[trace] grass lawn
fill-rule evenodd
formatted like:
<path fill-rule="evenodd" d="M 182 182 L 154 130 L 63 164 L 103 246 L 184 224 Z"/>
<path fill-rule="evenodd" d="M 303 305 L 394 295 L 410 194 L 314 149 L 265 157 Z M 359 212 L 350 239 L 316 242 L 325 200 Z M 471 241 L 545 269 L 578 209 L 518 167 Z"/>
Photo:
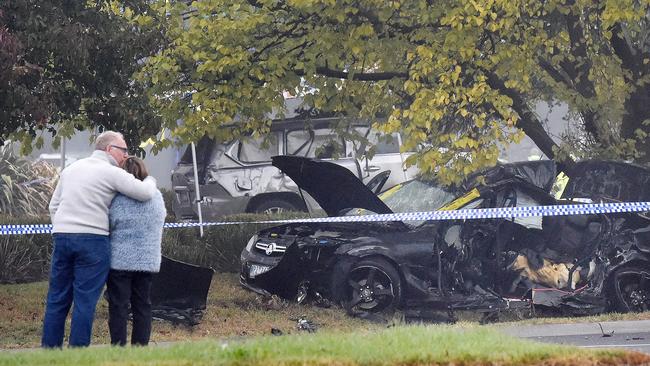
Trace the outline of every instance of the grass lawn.
<path fill-rule="evenodd" d="M 278 328 L 285 334 L 298 332 L 296 318 L 304 317 L 319 325 L 319 329 L 327 329 L 349 331 L 360 329 L 378 329 L 384 326 L 348 317 L 340 308 L 334 307 L 327 309 L 290 303 L 279 300 L 266 300 L 240 287 L 238 283 L 238 275 L 231 273 L 218 273 L 214 275 L 207 303 L 207 310 L 201 323 L 195 327 L 175 326 L 167 322 L 153 321 L 152 343 L 159 342 L 202 339 L 207 337 L 216 338 L 235 338 L 271 334 L 271 328 Z M 41 330 L 47 289 L 46 281 L 28 284 L 12 285 L 0 285 L 0 349 L 15 348 L 36 347 L 40 345 Z M 92 344 L 105 344 L 110 343 L 107 324 L 108 304 L 103 298 L 98 304 Z"/>
<path fill-rule="evenodd" d="M 339 333 L 327 331 L 314 334 L 273 337 L 258 337 L 244 341 L 226 343 L 217 341 L 184 342 L 165 347 L 131 348 L 126 349 L 106 347 L 83 349 L 67 349 L 62 351 L 6 352 L 0 355 L 0 365 L 162 365 L 377 365 L 539 365 L 646 365 L 650 363 L 650 356 L 638 353 L 629 353 L 613 351 L 592 351 L 530 342 L 509 337 L 485 327 L 428 325 L 424 326 L 402 326 L 383 329 Z"/>
<path fill-rule="evenodd" d="M 153 325 L 152 344 L 179 340 L 183 343 L 140 349 L 114 349 L 103 347 L 80 350 L 20 352 L 5 351 L 0 354 L 0 365 L 29 364 L 155 364 L 176 365 L 199 364 L 337 364 L 341 365 L 444 364 L 451 360 L 457 364 L 500 364 L 507 365 L 544 363 L 548 365 L 631 364 L 650 364 L 650 358 L 641 354 L 606 351 L 594 352 L 534 343 L 511 338 L 497 332 L 489 327 L 480 326 L 469 316 L 455 326 L 430 325 L 426 326 L 405 326 L 397 316 L 392 323 L 400 326 L 388 328 L 386 324 L 378 324 L 346 316 L 343 310 L 337 307 L 325 308 L 289 303 L 278 299 L 265 299 L 239 287 L 237 274 L 215 274 L 208 298 L 207 311 L 201 323 L 194 327 L 174 326 L 166 322 L 155 321 Z M 0 285 L 0 349 L 39 347 L 47 282 L 17 285 Z M 525 324 L 536 323 L 650 319 L 650 313 L 635 314 L 608 314 L 596 317 L 580 318 L 538 318 L 523 320 Z M 107 324 L 107 304 L 102 298 L 98 306 L 92 344 L 109 344 Z M 320 327 L 316 334 L 308 334 L 296 328 L 298 317 L 309 319 Z M 281 329 L 283 337 L 259 337 L 271 334 L 271 328 Z"/>

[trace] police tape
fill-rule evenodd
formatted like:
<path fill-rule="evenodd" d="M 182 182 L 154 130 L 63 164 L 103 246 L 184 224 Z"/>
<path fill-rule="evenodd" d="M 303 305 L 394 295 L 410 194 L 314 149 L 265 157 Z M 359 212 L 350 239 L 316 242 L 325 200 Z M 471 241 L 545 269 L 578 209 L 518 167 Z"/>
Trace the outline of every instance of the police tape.
<path fill-rule="evenodd" d="M 330 217 L 292 219 L 257 221 L 213 222 L 191 222 L 165 223 L 163 228 L 182 228 L 204 226 L 218 226 L 252 224 L 281 224 L 304 223 L 336 223 L 414 221 L 469 220 L 476 219 L 510 219 L 530 217 L 607 214 L 616 213 L 650 212 L 650 202 L 623 202 L 615 203 L 578 204 L 563 205 L 507 207 L 499 208 L 464 209 L 449 211 L 435 211 L 364 215 L 354 215 Z M 31 225 L 0 225 L 0 235 L 51 234 L 52 224 L 33 224 Z"/>

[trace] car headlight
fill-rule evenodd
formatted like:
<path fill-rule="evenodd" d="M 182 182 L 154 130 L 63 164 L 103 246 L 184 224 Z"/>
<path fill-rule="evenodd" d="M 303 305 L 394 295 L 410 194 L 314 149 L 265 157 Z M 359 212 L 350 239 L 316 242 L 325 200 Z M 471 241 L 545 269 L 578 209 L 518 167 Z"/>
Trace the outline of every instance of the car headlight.
<path fill-rule="evenodd" d="M 258 239 L 258 235 L 253 235 L 249 240 L 246 246 L 246 251 L 250 252 L 253 246 L 254 246 Z"/>

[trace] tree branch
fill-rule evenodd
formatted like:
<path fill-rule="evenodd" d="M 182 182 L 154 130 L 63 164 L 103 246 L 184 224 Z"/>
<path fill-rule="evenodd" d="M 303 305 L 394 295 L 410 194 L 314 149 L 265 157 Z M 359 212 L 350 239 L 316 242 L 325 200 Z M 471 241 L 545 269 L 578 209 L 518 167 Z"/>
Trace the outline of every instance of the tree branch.
<path fill-rule="evenodd" d="M 620 59 L 623 67 L 638 77 L 640 70 L 638 57 L 635 56 L 634 52 L 631 48 L 629 43 L 622 34 L 623 31 L 621 23 L 616 23 L 612 28 L 611 45 L 614 52 Z"/>
<path fill-rule="evenodd" d="M 404 72 L 388 72 L 366 73 L 354 73 L 332 69 L 325 66 L 316 67 L 316 74 L 327 77 L 330 77 L 342 79 L 349 79 L 357 81 L 377 81 L 390 80 L 394 78 L 401 78 L 405 79 L 408 77 L 408 73 Z M 306 76 L 306 71 L 297 69 L 293 71 L 300 76 Z"/>
<path fill-rule="evenodd" d="M 551 159 L 555 159 L 555 155 L 553 148 L 558 146 L 543 128 L 542 124 L 537 117 L 529 107 L 519 92 L 505 86 L 505 84 L 497 75 L 492 72 L 484 71 L 487 77 L 488 85 L 493 89 L 498 91 L 502 94 L 508 96 L 513 102 L 512 107 L 519 116 L 516 127 L 520 128 L 540 149 L 545 155 Z M 566 170 L 574 161 L 563 161 L 559 163 L 560 170 Z"/>

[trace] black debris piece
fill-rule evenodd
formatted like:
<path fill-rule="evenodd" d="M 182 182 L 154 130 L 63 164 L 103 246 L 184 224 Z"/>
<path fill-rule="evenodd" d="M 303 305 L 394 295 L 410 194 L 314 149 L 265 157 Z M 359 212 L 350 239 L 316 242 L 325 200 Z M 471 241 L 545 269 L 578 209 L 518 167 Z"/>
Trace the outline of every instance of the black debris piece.
<path fill-rule="evenodd" d="M 153 317 L 170 321 L 174 323 L 192 326 L 198 324 L 206 308 L 207 297 L 214 271 L 210 268 L 201 267 L 185 263 L 163 256 L 162 259 L 160 272 L 154 276 L 151 289 L 152 312 Z"/>

